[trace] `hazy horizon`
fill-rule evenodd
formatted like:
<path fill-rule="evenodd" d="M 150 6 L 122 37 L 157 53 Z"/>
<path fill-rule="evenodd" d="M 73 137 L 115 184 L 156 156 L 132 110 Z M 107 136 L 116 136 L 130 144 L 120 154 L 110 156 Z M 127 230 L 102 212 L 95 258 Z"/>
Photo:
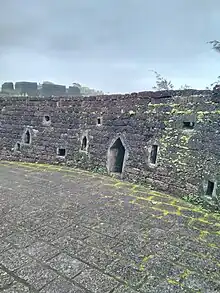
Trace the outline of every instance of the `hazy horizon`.
<path fill-rule="evenodd" d="M 9 0 L 1 4 L 0 33 L 1 37 L 0 48 L 0 83 L 7 81 L 34 81 L 39 83 L 43 81 L 51 81 L 58 84 L 70 85 L 75 82 L 106 92 L 126 92 L 151 90 L 155 83 L 155 75 L 149 70 L 155 70 L 173 83 L 176 88 L 186 84 L 193 88 L 202 89 L 214 82 L 220 74 L 220 55 L 213 51 L 206 42 L 219 37 L 217 30 L 219 25 L 220 1 L 214 0 L 209 2 L 202 0 L 181 0 L 177 1 L 171 0 L 162 2 L 158 0 L 130 0 L 94 1 L 84 0 L 79 1 L 69 0 L 40 0 L 36 1 L 30 0 Z"/>

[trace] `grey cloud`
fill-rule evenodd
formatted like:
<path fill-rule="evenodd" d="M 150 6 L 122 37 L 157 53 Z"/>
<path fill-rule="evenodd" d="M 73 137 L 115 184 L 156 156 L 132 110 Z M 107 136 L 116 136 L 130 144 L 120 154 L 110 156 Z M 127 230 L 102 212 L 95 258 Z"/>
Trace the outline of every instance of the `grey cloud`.
<path fill-rule="evenodd" d="M 86 71 L 90 68 L 94 79 L 111 81 L 112 85 L 118 83 L 118 88 L 122 83 L 124 87 L 128 83 L 138 84 L 138 80 L 145 80 L 146 76 L 151 76 L 148 69 L 157 69 L 158 65 L 167 72 L 177 72 L 178 68 L 187 72 L 187 67 L 194 62 L 198 56 L 202 56 L 209 48 L 206 42 L 212 39 L 218 39 L 220 4 L 219 0 L 169 0 L 165 1 L 159 0 L 75 0 L 9 0 L 1 2 L 0 34 L 0 66 L 7 65 L 6 56 L 18 56 L 17 52 L 28 50 L 36 55 L 43 56 L 51 62 L 57 62 L 56 69 L 60 67 L 67 75 L 73 66 L 78 70 L 81 77 L 86 76 L 82 69 Z"/>
<path fill-rule="evenodd" d="M 81 55 L 92 56 L 98 55 L 110 57 L 149 59 L 157 55 L 163 58 L 184 58 L 186 54 L 200 52 L 207 38 L 209 38 L 211 28 L 213 24 L 212 14 L 220 11 L 220 2 L 216 0 L 210 2 L 198 0 L 166 1 L 157 0 L 153 1 L 141 0 L 111 0 L 75 1 L 71 0 L 55 1 L 11 0 L 4 3 L 2 8 L 3 16 L 0 22 L 1 36 L 1 46 L 26 46 L 25 42 L 37 50 L 74 53 L 80 51 Z"/>

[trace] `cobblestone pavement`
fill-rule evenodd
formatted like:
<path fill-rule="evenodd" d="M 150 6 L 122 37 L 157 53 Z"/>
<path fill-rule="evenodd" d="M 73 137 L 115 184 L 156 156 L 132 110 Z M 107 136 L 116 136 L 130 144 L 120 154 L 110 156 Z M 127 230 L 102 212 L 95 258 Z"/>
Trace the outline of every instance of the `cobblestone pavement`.
<path fill-rule="evenodd" d="M 10 293 L 14 292 L 67 293 L 149 293 L 186 292 L 209 293 L 220 292 L 220 219 L 182 201 L 167 195 L 148 190 L 140 186 L 123 182 L 96 174 L 64 167 L 35 164 L 0 162 L 0 291 Z"/>

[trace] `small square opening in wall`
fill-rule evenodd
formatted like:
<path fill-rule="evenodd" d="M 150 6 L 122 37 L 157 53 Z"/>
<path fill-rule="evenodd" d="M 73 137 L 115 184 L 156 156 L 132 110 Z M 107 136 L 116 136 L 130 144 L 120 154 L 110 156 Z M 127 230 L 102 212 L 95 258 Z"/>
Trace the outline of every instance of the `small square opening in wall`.
<path fill-rule="evenodd" d="M 206 190 L 206 195 L 211 196 L 213 195 L 214 187 L 215 185 L 213 181 L 209 181 L 208 179 L 207 189 Z"/>
<path fill-rule="evenodd" d="M 150 163 L 152 164 L 156 164 L 157 160 L 158 152 L 158 145 L 152 145 L 151 151 L 150 154 Z"/>
<path fill-rule="evenodd" d="M 195 123 L 196 122 L 190 121 L 183 121 L 183 128 L 186 129 L 194 129 Z"/>
<path fill-rule="evenodd" d="M 60 156 L 64 157 L 66 154 L 66 149 L 64 148 L 58 148 L 57 152 L 58 154 L 58 156 Z"/>

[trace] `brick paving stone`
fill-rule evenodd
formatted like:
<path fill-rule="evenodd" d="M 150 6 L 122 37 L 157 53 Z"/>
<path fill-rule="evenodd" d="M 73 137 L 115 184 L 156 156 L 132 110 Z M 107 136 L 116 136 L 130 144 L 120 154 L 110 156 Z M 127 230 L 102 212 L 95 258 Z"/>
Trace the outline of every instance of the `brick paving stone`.
<path fill-rule="evenodd" d="M 120 235 L 121 230 L 121 226 L 119 225 L 108 223 L 100 222 L 98 225 L 93 227 L 93 230 L 104 235 L 112 237 L 116 237 L 119 233 Z"/>
<path fill-rule="evenodd" d="M 126 230 L 117 237 L 119 243 L 122 243 L 127 246 L 131 246 L 135 248 L 136 249 L 141 249 L 145 248 L 148 241 L 148 239 L 144 230 L 143 232 L 137 231 L 139 232 L 134 231 L 131 229 L 127 230 Z"/>
<path fill-rule="evenodd" d="M 63 250 L 69 254 L 74 255 L 78 252 L 82 250 L 85 246 L 86 248 L 86 244 L 85 244 L 81 241 L 75 238 L 73 237 L 75 236 L 66 235 L 64 235 L 60 237 L 51 242 L 51 244 L 52 244 L 58 248 Z"/>
<path fill-rule="evenodd" d="M 145 256 L 150 254 L 149 250 L 147 246 L 141 248 L 134 245 L 125 245 L 124 243 L 120 243 L 111 249 L 116 255 L 120 255 L 125 258 L 128 259 L 129 259 L 136 263 L 140 263 L 141 261 Z"/>
<path fill-rule="evenodd" d="M 106 272 L 116 278 L 121 280 L 121 281 L 125 282 L 130 286 L 135 287 L 142 283 L 146 277 L 147 273 L 146 271 L 142 269 L 142 267 L 132 263 L 126 259 L 120 258 L 111 263 L 106 269 L 105 272 Z"/>
<path fill-rule="evenodd" d="M 152 288 L 153 287 L 148 287 L 147 285 L 141 289 L 144 290 L 139 292 L 143 293 L 194 293 L 195 291 L 185 288 L 184 289 L 181 285 L 175 284 L 170 284 L 169 282 L 165 281 L 162 282 L 156 286 Z M 205 293 L 204 291 L 203 293 Z"/>
<path fill-rule="evenodd" d="M 204 273 L 204 275 L 211 275 L 209 274 L 219 275 L 220 277 L 220 266 L 216 263 L 209 259 L 208 258 L 199 256 L 185 252 L 180 258 L 178 261 L 178 263 L 185 266 L 186 267 L 199 273 Z"/>
<path fill-rule="evenodd" d="M 169 239 L 170 241 L 174 241 L 177 237 L 177 234 L 180 240 L 183 237 L 187 237 L 188 239 L 192 239 L 192 240 L 198 237 L 199 237 L 201 232 L 199 230 L 195 229 L 192 227 L 186 227 L 180 226 L 177 224 L 175 224 L 169 231 Z"/>
<path fill-rule="evenodd" d="M 186 243 L 185 250 L 186 252 L 193 253 L 203 256 L 204 256 L 215 261 L 220 263 L 220 248 L 212 247 L 208 246 L 207 243 L 199 241 L 190 241 Z"/>
<path fill-rule="evenodd" d="M 93 227 L 99 224 L 100 220 L 100 218 L 97 214 L 97 216 L 95 216 L 92 214 L 90 215 L 91 212 L 87 211 L 85 215 L 85 212 L 81 212 L 79 216 L 78 214 L 77 221 L 77 222 L 86 227 L 92 228 Z"/>
<path fill-rule="evenodd" d="M 57 238 L 60 231 L 48 226 L 46 226 L 44 225 L 33 231 L 30 233 L 34 236 L 32 237 L 36 237 L 37 240 L 42 240 L 48 242 L 50 242 Z"/>
<path fill-rule="evenodd" d="M 161 281 L 160 275 L 159 277 L 156 273 L 156 275 L 153 275 L 153 272 L 148 272 L 148 276 L 145 279 L 143 283 L 137 290 L 139 292 L 144 293 L 148 293 L 152 292 L 155 288 L 157 286 L 158 286 Z M 162 291 L 161 293 L 163 293 Z"/>
<path fill-rule="evenodd" d="M 114 290 L 114 293 L 137 293 L 137 291 L 136 291 L 131 288 L 127 286 L 120 286 Z"/>
<path fill-rule="evenodd" d="M 0 175 L 1 179 L 0 198 L 2 211 L 0 218 L 0 291 L 7 293 L 38 293 L 65 293 L 69 292 L 88 293 L 214 293 L 220 292 L 219 282 L 220 278 L 219 228 L 220 223 L 219 219 L 211 214 L 193 211 L 194 207 L 170 197 L 154 195 L 158 202 L 137 198 L 139 197 L 150 199 L 148 192 L 143 186 L 141 191 L 131 193 L 134 187 L 128 183 L 119 182 L 112 179 L 81 171 L 74 171 L 74 177 L 70 177 L 70 172 L 64 170 L 58 171 L 56 166 L 48 166 L 47 171 L 42 172 L 41 167 L 33 164 L 31 168 L 19 167 L 20 162 L 11 164 L 7 167 L 0 165 Z M 154 208 L 160 208 L 171 211 L 167 214 Z M 175 207 L 166 204 L 175 200 Z M 171 214 L 178 210 L 180 214 Z"/>
<path fill-rule="evenodd" d="M 152 228 L 147 232 L 146 237 L 148 240 L 149 241 L 156 240 L 161 241 L 166 240 L 168 236 L 168 232 L 162 229 L 161 230 L 162 226 L 159 230 L 159 228 Z"/>
<path fill-rule="evenodd" d="M 205 240 L 207 243 L 208 244 L 213 244 L 220 249 L 220 233 L 218 234 L 212 234 L 210 233 L 205 236 Z"/>
<path fill-rule="evenodd" d="M 178 224 L 179 227 L 184 226 L 186 227 L 188 225 L 190 218 L 180 215 L 173 214 L 169 214 L 162 217 L 163 222 L 164 221 L 166 221 L 170 223 L 171 227 L 168 228 L 171 228 L 174 224 Z"/>
<path fill-rule="evenodd" d="M 67 219 L 61 218 L 63 217 L 58 217 L 58 214 L 57 217 L 50 218 L 45 221 L 44 220 L 44 225 L 46 225 L 55 229 L 60 229 L 60 228 L 62 229 L 69 226 L 73 223 L 73 220 Z"/>
<path fill-rule="evenodd" d="M 157 276 L 161 278 L 165 278 L 172 267 L 172 263 L 168 261 L 166 257 L 160 256 L 154 255 L 154 256 L 144 259 L 141 266 L 143 271 L 147 274 L 145 275 L 152 275 Z M 169 260 L 169 257 L 168 258 Z"/>
<path fill-rule="evenodd" d="M 169 259 L 167 260 L 174 262 L 172 261 L 177 261 L 182 255 L 184 252 L 183 250 L 176 246 L 167 244 L 168 245 L 165 245 L 163 252 L 156 254 L 159 255 L 164 256 L 164 258 Z"/>
<path fill-rule="evenodd" d="M 62 236 L 68 236 L 73 239 L 83 240 L 87 238 L 91 235 L 92 231 L 91 230 L 80 225 L 73 225 L 67 228 L 68 229 L 64 229 L 57 235 L 57 239 L 58 238 Z"/>
<path fill-rule="evenodd" d="M 71 279 L 87 268 L 87 265 L 84 263 L 64 253 L 62 253 L 60 254 L 49 261 L 47 262 L 50 267 L 56 270 L 63 275 Z"/>
<path fill-rule="evenodd" d="M 46 286 L 41 290 L 40 289 L 40 293 L 86 293 L 86 291 L 78 287 L 61 277 L 59 277 L 53 281 Z"/>
<path fill-rule="evenodd" d="M 202 221 L 196 220 L 194 221 L 193 221 L 191 225 L 193 226 L 191 227 L 194 227 L 200 230 L 201 231 L 207 231 L 215 233 L 213 232 L 219 232 L 220 228 L 220 227 L 215 225 L 211 223 L 212 224 L 208 223 Z"/>
<path fill-rule="evenodd" d="M 87 238 L 83 241 L 87 244 L 100 249 L 100 250 L 107 251 L 121 242 L 120 240 L 115 238 L 111 238 L 111 237 L 100 234 L 94 232 Z"/>
<path fill-rule="evenodd" d="M 12 247 L 11 243 L 9 243 L 2 239 L 0 239 L 0 254 L 5 251 L 10 249 Z"/>
<path fill-rule="evenodd" d="M 113 289 L 117 287 L 119 283 L 114 279 L 104 274 L 97 270 L 93 269 L 88 269 L 84 271 L 74 279 L 75 282 L 81 285 L 88 290 L 95 293 L 109 293 L 113 291 Z"/>
<path fill-rule="evenodd" d="M 6 251 L 0 255 L 0 264 L 12 271 L 13 271 L 32 261 L 32 258 L 26 255 L 21 251 L 17 249 L 11 249 Z"/>
<path fill-rule="evenodd" d="M 2 290 L 2 292 L 7 293 L 36 293 L 33 290 L 29 289 L 30 288 L 21 283 L 16 282 L 14 283 L 9 287 L 5 289 Z"/>
<path fill-rule="evenodd" d="M 9 286 L 12 282 L 13 284 L 14 278 L 6 272 L 4 270 L 0 269 L 0 290 L 4 289 L 4 288 Z"/>
<path fill-rule="evenodd" d="M 50 282 L 57 277 L 57 274 L 53 271 L 40 265 L 35 262 L 30 263 L 18 269 L 15 273 L 17 276 L 24 280 L 33 287 L 38 290 L 39 290 L 45 285 Z"/>
<path fill-rule="evenodd" d="M 106 267 L 117 258 L 117 256 L 113 254 L 115 253 L 109 251 L 109 254 L 105 253 L 105 252 L 98 249 L 92 247 L 86 246 L 85 248 L 76 254 L 77 258 L 78 258 L 87 263 L 100 269 L 105 270 Z"/>
<path fill-rule="evenodd" d="M 22 251 L 24 252 L 35 258 L 39 260 L 45 261 L 53 257 L 59 253 L 60 251 L 60 250 L 46 243 L 42 242 L 35 242 L 35 243 L 29 246 Z"/>
<path fill-rule="evenodd" d="M 202 277 L 198 274 L 192 273 L 186 278 L 182 282 L 184 286 L 193 290 L 197 290 L 201 292 L 220 292 L 220 280 L 218 279 L 213 280 L 212 278 L 206 278 Z"/>
<path fill-rule="evenodd" d="M 149 216 L 146 221 L 146 223 L 147 227 L 152 228 L 158 228 L 160 229 L 161 227 L 166 231 L 172 228 L 173 225 L 174 227 L 175 222 L 172 218 L 176 216 L 174 215 L 171 214 L 171 215 L 162 216 L 162 218 L 156 218 L 152 216 Z M 180 218 L 179 216 L 178 219 Z"/>
<path fill-rule="evenodd" d="M 22 248 L 26 247 L 31 244 L 35 242 L 36 238 L 36 237 L 31 236 L 31 235 L 24 231 L 18 231 L 13 233 L 5 239 L 9 242 L 15 246 L 15 247 Z"/>

